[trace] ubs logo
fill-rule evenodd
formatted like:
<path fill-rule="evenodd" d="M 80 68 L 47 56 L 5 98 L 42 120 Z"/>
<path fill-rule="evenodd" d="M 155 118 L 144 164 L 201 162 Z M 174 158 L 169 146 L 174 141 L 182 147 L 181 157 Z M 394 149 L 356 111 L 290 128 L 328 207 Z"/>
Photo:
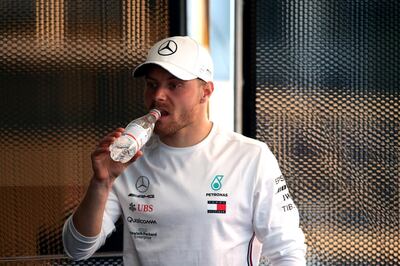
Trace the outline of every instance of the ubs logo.
<path fill-rule="evenodd" d="M 177 50 L 177 45 L 174 41 L 170 40 L 168 40 L 161 44 L 158 50 L 158 54 L 162 56 L 168 56 L 174 54 Z"/>
<path fill-rule="evenodd" d="M 144 176 L 140 176 L 137 180 L 135 186 L 138 191 L 142 193 L 146 192 L 149 188 L 150 184 L 150 182 L 148 178 Z"/>
<path fill-rule="evenodd" d="M 129 208 L 132 212 L 139 212 L 146 213 L 153 212 L 154 208 L 152 204 L 138 204 L 130 203 Z"/>

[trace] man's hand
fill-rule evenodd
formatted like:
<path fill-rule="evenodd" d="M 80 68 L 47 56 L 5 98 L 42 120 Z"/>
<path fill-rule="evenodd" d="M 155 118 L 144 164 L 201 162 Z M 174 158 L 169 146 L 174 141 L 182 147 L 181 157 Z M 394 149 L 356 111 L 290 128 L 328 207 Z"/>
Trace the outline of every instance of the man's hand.
<path fill-rule="evenodd" d="M 114 142 L 116 138 L 120 137 L 124 129 L 119 127 L 118 129 L 101 139 L 96 148 L 91 155 L 92 165 L 94 173 L 93 177 L 86 192 L 85 196 L 75 212 L 73 216 L 73 223 L 78 232 L 85 236 L 97 236 L 101 230 L 103 216 L 108 195 L 111 190 L 114 180 L 133 162 L 143 154 L 139 150 L 130 161 L 126 163 L 122 163 L 113 161 L 110 156 L 109 146 Z"/>
<path fill-rule="evenodd" d="M 120 137 L 125 130 L 122 128 L 118 128 L 113 132 L 109 134 L 100 140 L 96 148 L 91 155 L 92 165 L 93 170 L 94 174 L 93 178 L 98 182 L 105 183 L 111 188 L 114 181 L 129 165 L 141 156 L 142 156 L 142 152 L 138 151 L 135 155 L 130 161 L 126 163 L 116 162 L 111 159 L 110 155 L 109 146 L 114 142 L 116 138 Z"/>

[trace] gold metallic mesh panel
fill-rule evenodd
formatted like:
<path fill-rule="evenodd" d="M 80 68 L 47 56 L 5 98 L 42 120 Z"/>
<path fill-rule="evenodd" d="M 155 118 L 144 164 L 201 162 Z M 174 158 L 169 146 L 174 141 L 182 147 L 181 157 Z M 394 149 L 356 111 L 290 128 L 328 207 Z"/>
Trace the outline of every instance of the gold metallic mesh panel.
<path fill-rule="evenodd" d="M 102 1 L 48 0 L 26 1 L 5 0 L 0 2 L 0 111 L 1 115 L 0 134 L 0 224 L 0 265 L 70 264 L 64 259 L 61 238 L 61 229 L 66 218 L 76 206 L 82 197 L 91 174 L 90 154 L 97 141 L 108 132 L 128 122 L 143 113 L 142 96 L 142 81 L 132 79 L 132 68 L 145 58 L 148 48 L 157 40 L 169 35 L 168 1 L 127 0 L 119 1 Z M 92 259 L 89 264 L 108 265 L 121 264 L 121 257 Z M 119 255 L 120 248 L 111 243 L 109 250 Z"/>
<path fill-rule="evenodd" d="M 399 103 L 400 97 L 400 61 L 399 52 L 400 42 L 399 25 L 400 1 L 283 1 L 256 1 L 245 6 L 246 24 L 253 25 L 245 37 L 245 47 L 250 49 L 244 63 L 252 68 L 246 72 L 247 96 L 247 117 L 253 116 L 254 120 L 245 122 L 248 133 L 267 143 L 276 155 L 290 186 L 301 215 L 301 222 L 309 248 L 307 256 L 308 265 L 400 265 L 399 183 L 400 179 L 399 147 L 400 113 Z"/>

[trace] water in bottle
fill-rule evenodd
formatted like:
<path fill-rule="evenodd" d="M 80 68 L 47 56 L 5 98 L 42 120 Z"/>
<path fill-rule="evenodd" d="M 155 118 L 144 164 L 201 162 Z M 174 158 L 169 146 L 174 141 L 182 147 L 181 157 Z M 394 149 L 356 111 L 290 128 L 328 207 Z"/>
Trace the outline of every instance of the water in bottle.
<path fill-rule="evenodd" d="M 150 138 L 153 132 L 156 121 L 161 117 L 160 111 L 156 109 L 152 109 L 149 113 L 141 117 L 136 119 L 131 122 L 126 126 L 125 130 L 120 137 L 115 140 L 113 144 L 110 145 L 109 149 L 111 158 L 115 161 L 125 163 L 132 159 L 133 157 L 143 146 Z"/>

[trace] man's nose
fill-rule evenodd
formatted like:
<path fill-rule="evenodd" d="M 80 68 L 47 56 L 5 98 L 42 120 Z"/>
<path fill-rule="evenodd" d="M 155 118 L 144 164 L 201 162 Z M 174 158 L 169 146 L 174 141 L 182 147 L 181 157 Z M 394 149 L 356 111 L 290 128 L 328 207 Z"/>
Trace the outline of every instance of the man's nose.
<path fill-rule="evenodd" d="M 155 90 L 154 95 L 154 99 L 158 101 L 164 101 L 167 97 L 168 89 L 164 86 L 160 86 Z"/>

